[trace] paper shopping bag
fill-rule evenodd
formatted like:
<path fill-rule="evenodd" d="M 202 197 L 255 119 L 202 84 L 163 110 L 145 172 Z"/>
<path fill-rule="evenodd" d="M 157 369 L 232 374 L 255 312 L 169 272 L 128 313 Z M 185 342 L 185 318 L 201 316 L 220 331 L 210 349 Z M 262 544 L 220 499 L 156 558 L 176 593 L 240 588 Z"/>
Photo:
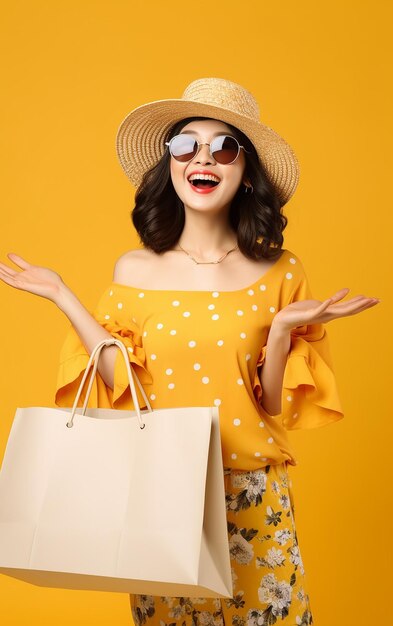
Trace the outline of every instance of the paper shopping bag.
<path fill-rule="evenodd" d="M 39 407 L 17 409 L 10 432 L 0 473 L 0 572 L 40 586 L 169 596 L 232 597 L 232 587 L 225 505 L 218 407 L 195 407 L 152 409 L 141 384 L 131 368 L 124 345 L 118 339 L 100 341 L 92 352 L 72 409 Z M 101 350 L 107 345 L 116 345 L 121 349 L 126 363 L 135 410 L 86 409 Z M 76 408 L 89 371 L 91 375 L 83 409 Z M 147 406 L 142 412 L 139 408 L 133 376 L 135 376 Z"/>

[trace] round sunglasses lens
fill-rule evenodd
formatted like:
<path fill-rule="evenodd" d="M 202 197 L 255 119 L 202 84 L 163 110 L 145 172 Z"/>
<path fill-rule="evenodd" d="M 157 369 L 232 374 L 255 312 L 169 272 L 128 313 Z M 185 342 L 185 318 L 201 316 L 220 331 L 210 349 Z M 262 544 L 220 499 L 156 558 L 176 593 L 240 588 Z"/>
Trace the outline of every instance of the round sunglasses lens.
<path fill-rule="evenodd" d="M 177 160 L 181 162 L 186 162 L 192 159 L 195 155 L 197 151 L 198 144 L 194 138 L 186 135 L 187 134 L 183 134 L 175 137 L 171 140 L 170 145 L 170 151 L 172 156 Z"/>
<path fill-rule="evenodd" d="M 214 158 L 218 163 L 223 164 L 229 164 L 236 160 L 239 153 L 240 146 L 235 138 L 230 136 L 218 136 L 212 141 L 211 148 L 212 154 Z"/>

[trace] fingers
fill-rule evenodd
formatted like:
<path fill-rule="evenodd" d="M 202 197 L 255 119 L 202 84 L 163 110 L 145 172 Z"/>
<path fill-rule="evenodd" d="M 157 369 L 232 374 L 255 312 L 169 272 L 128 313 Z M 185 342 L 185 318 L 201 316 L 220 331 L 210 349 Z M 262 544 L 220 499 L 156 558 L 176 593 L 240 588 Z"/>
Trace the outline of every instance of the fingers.
<path fill-rule="evenodd" d="M 333 297 L 331 297 L 322 302 L 321 304 L 314 309 L 313 314 L 319 313 L 320 312 L 328 308 L 334 301 Z"/>
<path fill-rule="evenodd" d="M 28 262 L 18 255 L 14 253 L 8 253 L 7 255 L 10 260 L 23 269 L 27 269 L 31 267 L 31 266 Z"/>
<path fill-rule="evenodd" d="M 349 288 L 343 288 L 333 294 L 334 295 L 330 297 L 331 302 L 336 302 L 344 298 L 348 293 L 350 291 Z"/>
<path fill-rule="evenodd" d="M 313 310 L 308 312 L 309 319 L 328 321 L 331 319 L 353 315 L 378 304 L 378 299 L 372 298 L 367 298 L 362 295 L 357 296 L 346 302 L 336 303 L 340 300 L 348 293 L 349 289 L 345 288 L 340 290 L 317 306 Z M 304 318 L 307 319 L 307 313 Z"/>
<path fill-rule="evenodd" d="M 14 270 L 5 265 L 1 263 L 0 264 L 0 269 L 2 273 L 11 276 L 13 276 L 17 274 L 16 270 Z"/>
<path fill-rule="evenodd" d="M 338 291 L 330 298 L 331 300 L 336 302 L 342 299 L 346 295 L 344 294 L 347 293 L 350 291 L 349 288 L 342 288 L 342 289 Z M 358 295 L 354 297 L 347 301 L 347 303 L 352 302 L 350 303 L 365 299 L 365 298 L 370 300 L 379 301 L 379 299 L 377 298 L 366 297 L 363 295 Z M 343 294 L 345 295 L 343 295 L 339 295 L 339 294 Z"/>
<path fill-rule="evenodd" d="M 374 306 L 378 304 L 378 300 L 371 298 L 363 298 L 363 299 L 352 305 L 350 310 L 353 312 L 359 312 L 363 310 Z"/>
<path fill-rule="evenodd" d="M 359 295 L 339 304 L 334 304 L 343 298 L 349 292 L 349 288 L 343 288 L 338 291 L 329 299 L 332 306 L 330 311 L 335 313 L 338 312 L 343 312 L 345 315 L 347 311 L 363 310 L 363 308 L 367 308 L 376 304 L 380 302 L 378 298 L 365 297 L 364 295 Z"/>
<path fill-rule="evenodd" d="M 318 319 L 323 313 L 332 303 L 332 298 L 329 298 L 323 302 L 319 305 L 312 309 L 308 311 L 304 311 L 303 314 L 304 319 L 303 320 L 304 323 L 313 323 L 312 320 Z"/>
<path fill-rule="evenodd" d="M 5 283 L 11 286 L 15 286 L 16 281 L 15 280 L 12 276 L 4 272 L 0 269 L 0 280 L 1 280 Z"/>
<path fill-rule="evenodd" d="M 378 304 L 378 300 L 371 298 L 365 298 L 361 296 L 352 301 L 344 302 L 346 303 L 337 304 L 332 306 L 329 312 L 335 317 L 342 317 L 355 314 L 360 312 L 366 309 L 374 306 Z"/>
<path fill-rule="evenodd" d="M 13 253 L 8 253 L 7 255 L 11 261 L 23 269 L 28 269 L 32 266 L 20 256 Z M 0 262 L 0 268 L 2 279 L 6 276 L 10 278 L 16 277 L 19 273 L 19 272 L 8 266 Z"/>
<path fill-rule="evenodd" d="M 348 305 L 352 306 L 353 305 L 360 305 L 367 301 L 367 302 L 371 302 L 378 303 L 379 299 L 378 298 L 366 297 L 362 295 L 358 295 L 358 296 L 344 302 L 342 302 L 338 304 L 334 304 L 333 310 L 337 309 L 338 310 L 343 308 L 347 306 Z"/>

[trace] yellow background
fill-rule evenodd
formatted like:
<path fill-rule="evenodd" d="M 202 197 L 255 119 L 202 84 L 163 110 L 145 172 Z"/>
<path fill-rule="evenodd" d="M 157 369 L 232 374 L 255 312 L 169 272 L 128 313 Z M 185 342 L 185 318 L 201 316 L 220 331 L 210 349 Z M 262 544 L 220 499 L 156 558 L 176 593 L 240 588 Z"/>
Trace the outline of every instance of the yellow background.
<path fill-rule="evenodd" d="M 294 485 L 298 534 L 316 626 L 386 624 L 391 610 L 391 505 L 392 379 L 390 373 L 392 348 L 391 273 L 392 150 L 391 45 L 392 3 L 384 0 L 275 1 L 153 2 L 117 0 L 15 1 L 2 5 L 1 42 L 1 193 L 2 197 L 0 261 L 10 264 L 5 253 L 13 251 L 35 264 L 54 268 L 90 309 L 112 278 L 113 262 L 125 251 L 139 245 L 130 220 L 134 192 L 116 160 L 115 137 L 119 123 L 132 108 L 155 99 L 180 97 L 187 83 L 204 76 L 224 77 L 246 86 L 260 102 L 262 120 L 280 133 L 293 147 L 300 161 L 301 176 L 299 188 L 284 210 L 289 219 L 284 246 L 301 256 L 315 296 L 322 300 L 343 287 L 350 287 L 350 297 L 360 294 L 381 297 L 381 304 L 354 316 L 328 322 L 328 329 L 345 419 L 322 429 L 290 433 L 300 464 L 291 471 Z M 0 447 L 2 457 L 16 406 L 53 405 L 59 350 L 69 322 L 51 302 L 11 288 L 0 281 L 1 408 Z M 0 622 L 6 626 L 32 625 L 119 626 L 131 624 L 127 595 L 40 588 L 0 575 Z"/>

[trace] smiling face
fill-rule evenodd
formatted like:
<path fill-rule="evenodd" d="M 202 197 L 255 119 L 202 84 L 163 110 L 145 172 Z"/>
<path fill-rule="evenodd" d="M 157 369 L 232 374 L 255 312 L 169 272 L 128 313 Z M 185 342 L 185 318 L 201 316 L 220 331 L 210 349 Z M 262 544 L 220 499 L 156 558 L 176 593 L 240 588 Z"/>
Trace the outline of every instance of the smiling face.
<path fill-rule="evenodd" d="M 229 208 L 232 200 L 243 181 L 245 169 L 245 158 L 242 148 L 237 158 L 233 163 L 224 165 L 216 162 L 210 154 L 209 145 L 202 145 L 195 157 L 188 162 L 182 163 L 171 157 L 170 162 L 170 168 L 172 183 L 177 194 L 185 206 L 191 209 L 209 211 L 219 211 Z M 200 143 L 209 144 L 215 136 L 224 134 L 233 136 L 230 127 L 223 122 L 207 119 L 198 121 L 193 121 L 183 127 L 179 134 L 191 135 Z M 210 179 L 210 183 L 197 182 L 197 175 Z"/>

